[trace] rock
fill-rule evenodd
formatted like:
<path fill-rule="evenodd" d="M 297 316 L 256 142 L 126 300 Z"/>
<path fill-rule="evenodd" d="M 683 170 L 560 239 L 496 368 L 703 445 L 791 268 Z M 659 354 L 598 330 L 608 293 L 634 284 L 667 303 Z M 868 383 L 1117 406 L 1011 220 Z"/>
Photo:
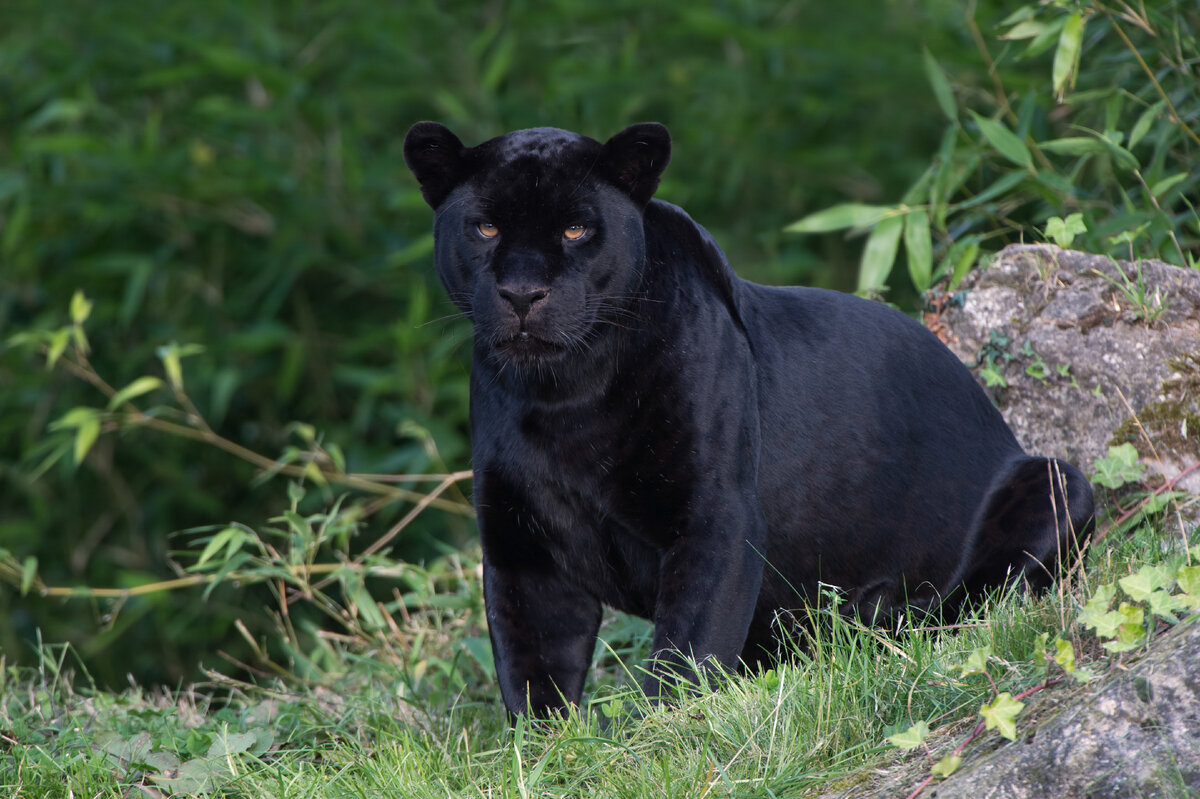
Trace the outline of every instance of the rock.
<path fill-rule="evenodd" d="M 939 799 L 1040 799 L 1044 797 L 1091 799 L 1188 796 L 1200 791 L 1200 652 L 1200 622 L 1193 620 L 1157 639 L 1149 655 L 1125 671 L 1116 672 L 1092 697 L 1073 702 L 1023 740 L 1002 747 L 975 764 L 968 763 L 943 783 L 928 786 L 921 796 Z"/>
<path fill-rule="evenodd" d="M 1005 248 L 986 269 L 975 270 L 952 297 L 942 297 L 941 313 L 926 320 L 956 354 L 994 384 L 987 387 L 1022 445 L 1031 453 L 1065 457 L 1091 475 L 1096 460 L 1107 455 L 1109 446 L 1129 442 L 1136 447 L 1154 482 L 1170 480 L 1200 460 L 1200 272 L 1153 261 L 1124 262 L 1046 245 L 1015 245 Z M 1178 483 L 1180 489 L 1200 494 L 1199 468 Z"/>

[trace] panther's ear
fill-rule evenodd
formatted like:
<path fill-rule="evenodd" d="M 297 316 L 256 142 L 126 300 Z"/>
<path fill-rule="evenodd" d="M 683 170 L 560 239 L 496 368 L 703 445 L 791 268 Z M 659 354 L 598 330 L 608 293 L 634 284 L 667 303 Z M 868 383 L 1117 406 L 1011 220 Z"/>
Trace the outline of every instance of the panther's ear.
<path fill-rule="evenodd" d="M 463 178 L 462 154 L 464 147 L 461 141 L 447 128 L 439 123 L 426 121 L 413 124 L 404 141 L 403 151 L 405 162 L 419 182 L 423 196 L 429 205 L 436 210 Z"/>
<path fill-rule="evenodd" d="M 662 173 L 669 162 L 671 145 L 670 135 L 666 127 L 658 123 L 641 123 L 629 127 L 615 135 L 603 145 L 600 158 L 600 164 L 607 177 L 628 194 L 638 206 L 646 206 L 656 190 Z"/>

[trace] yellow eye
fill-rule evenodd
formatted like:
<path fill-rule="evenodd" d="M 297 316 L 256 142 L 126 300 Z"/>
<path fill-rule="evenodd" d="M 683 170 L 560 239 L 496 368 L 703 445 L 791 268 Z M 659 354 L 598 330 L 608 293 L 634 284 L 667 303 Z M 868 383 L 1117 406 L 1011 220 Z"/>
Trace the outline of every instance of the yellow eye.
<path fill-rule="evenodd" d="M 568 240 L 574 241 L 583 237 L 586 233 L 588 229 L 586 226 L 580 225 L 571 225 L 564 230 L 563 236 Z"/>
<path fill-rule="evenodd" d="M 497 226 L 488 222 L 484 222 L 477 224 L 476 228 L 479 234 L 485 238 L 491 239 L 499 235 L 499 230 Z"/>

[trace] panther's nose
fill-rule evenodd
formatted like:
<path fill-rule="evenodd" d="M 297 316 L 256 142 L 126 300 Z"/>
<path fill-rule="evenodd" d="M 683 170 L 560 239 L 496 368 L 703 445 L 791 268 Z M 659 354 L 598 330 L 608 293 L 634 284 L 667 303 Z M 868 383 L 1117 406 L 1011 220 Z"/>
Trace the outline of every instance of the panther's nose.
<path fill-rule="evenodd" d="M 497 293 L 510 304 L 519 318 L 523 321 L 529 312 L 532 305 L 546 297 L 549 293 L 548 289 L 523 286 L 515 287 L 497 287 Z"/>

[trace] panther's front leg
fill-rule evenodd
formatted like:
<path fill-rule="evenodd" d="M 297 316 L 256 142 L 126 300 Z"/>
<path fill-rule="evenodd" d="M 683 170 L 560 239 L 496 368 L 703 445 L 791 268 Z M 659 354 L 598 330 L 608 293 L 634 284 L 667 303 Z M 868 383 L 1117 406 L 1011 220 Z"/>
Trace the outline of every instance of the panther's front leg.
<path fill-rule="evenodd" d="M 752 497 L 739 504 L 725 495 L 718 507 L 699 506 L 692 528 L 662 555 L 659 571 L 659 590 L 654 615 L 653 661 L 643 687 L 648 696 L 655 697 L 671 693 L 677 682 L 695 682 L 688 658 L 700 666 L 719 664 L 730 671 L 737 668 L 758 599 L 763 575 L 766 529 L 761 510 Z"/>
<path fill-rule="evenodd" d="M 534 543 L 528 530 L 515 527 L 513 515 L 482 511 L 480 519 L 484 558 L 484 596 L 495 665 L 503 699 L 510 715 L 530 713 L 540 718 L 563 714 L 569 706 L 579 704 L 601 617 L 601 603 L 564 574 L 548 554 Z"/>

